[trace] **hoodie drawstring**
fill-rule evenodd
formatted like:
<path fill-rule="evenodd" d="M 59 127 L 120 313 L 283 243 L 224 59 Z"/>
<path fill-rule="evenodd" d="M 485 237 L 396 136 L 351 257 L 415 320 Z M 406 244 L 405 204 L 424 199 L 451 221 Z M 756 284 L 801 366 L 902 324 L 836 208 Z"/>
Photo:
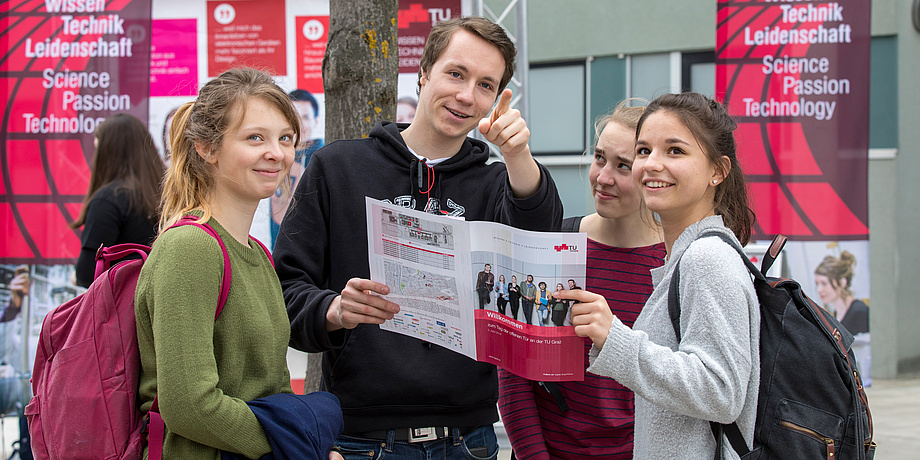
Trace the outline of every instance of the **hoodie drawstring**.
<path fill-rule="evenodd" d="M 427 211 L 427 208 L 431 191 L 434 188 L 435 176 L 434 168 L 427 164 L 426 160 L 423 159 L 418 161 L 419 165 L 417 169 L 417 188 L 420 193 L 425 196 L 425 202 L 423 206 L 423 210 Z M 422 166 L 424 166 L 424 172 L 422 167 Z"/>

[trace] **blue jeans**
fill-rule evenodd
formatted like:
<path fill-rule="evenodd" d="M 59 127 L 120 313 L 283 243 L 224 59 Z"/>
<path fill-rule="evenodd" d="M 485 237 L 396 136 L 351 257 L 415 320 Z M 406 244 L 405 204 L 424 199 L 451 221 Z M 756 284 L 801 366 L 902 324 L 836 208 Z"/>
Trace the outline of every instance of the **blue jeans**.
<path fill-rule="evenodd" d="M 430 460 L 437 459 L 472 460 L 493 459 L 497 458 L 499 448 L 493 427 L 489 425 L 480 427 L 468 433 L 461 435 L 458 428 L 453 428 L 451 437 L 430 441 L 411 443 L 404 441 L 394 441 L 395 431 L 389 430 L 387 440 L 374 440 L 341 435 L 336 440 L 334 450 L 338 452 L 347 460 L 372 460 L 385 459 Z M 482 448 L 486 449 L 487 453 L 478 453 Z M 471 453 L 472 448 L 476 454 Z"/>

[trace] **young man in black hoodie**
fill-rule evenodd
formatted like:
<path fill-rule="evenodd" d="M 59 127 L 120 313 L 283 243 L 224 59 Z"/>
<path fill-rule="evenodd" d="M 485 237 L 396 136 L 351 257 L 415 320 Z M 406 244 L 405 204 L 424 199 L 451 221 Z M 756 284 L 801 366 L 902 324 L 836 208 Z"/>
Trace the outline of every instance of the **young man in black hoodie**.
<path fill-rule="evenodd" d="M 467 458 L 467 452 L 486 458 L 493 456 L 498 448 L 492 424 L 498 420 L 496 368 L 418 339 L 381 330 L 378 326 L 399 311 L 399 306 L 382 298 L 391 288 L 369 279 L 364 196 L 435 214 L 499 222 L 530 230 L 559 231 L 563 207 L 549 172 L 532 158 L 528 145 L 529 131 L 518 110 L 509 109 L 511 90 L 503 90 L 513 74 L 515 47 L 500 26 L 481 18 L 462 18 L 440 23 L 433 28 L 421 57 L 417 114 L 411 124 L 377 123 L 367 138 L 333 142 L 314 154 L 279 232 L 274 254 L 292 326 L 291 345 L 308 352 L 323 352 L 323 388 L 340 398 L 346 429 L 335 445 L 343 454 L 384 450 L 396 458 Z M 485 143 L 466 137 L 477 126 L 485 138 L 500 148 L 505 162 L 486 163 L 490 151 Z"/>

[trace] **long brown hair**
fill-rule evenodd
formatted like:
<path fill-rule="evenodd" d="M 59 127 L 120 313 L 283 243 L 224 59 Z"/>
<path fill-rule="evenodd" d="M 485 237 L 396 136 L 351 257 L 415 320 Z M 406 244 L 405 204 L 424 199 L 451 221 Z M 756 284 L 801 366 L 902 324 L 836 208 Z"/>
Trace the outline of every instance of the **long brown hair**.
<path fill-rule="evenodd" d="M 201 210 L 204 214 L 202 221 L 207 220 L 211 214 L 208 198 L 213 189 L 215 170 L 196 150 L 196 142 L 214 153 L 219 153 L 225 133 L 242 123 L 248 99 L 259 98 L 278 109 L 295 132 L 294 143 L 299 142 L 300 132 L 299 116 L 287 95 L 266 73 L 250 68 L 236 68 L 224 72 L 201 87 L 197 99 L 179 107 L 170 127 L 170 137 L 172 161 L 166 175 L 161 203 L 160 228 L 161 232 L 191 210 Z"/>
<path fill-rule="evenodd" d="M 84 226 L 88 205 L 100 188 L 119 180 L 117 190 L 127 193 L 132 211 L 147 216 L 151 222 L 155 222 L 158 202 L 160 198 L 161 183 L 165 169 L 148 130 L 144 123 L 134 116 L 126 113 L 119 113 L 109 117 L 97 126 L 94 135 L 98 145 L 92 161 L 90 182 L 79 217 L 69 226 L 75 229 Z"/>
<path fill-rule="evenodd" d="M 650 115 L 660 111 L 671 113 L 678 117 L 699 142 L 711 164 L 720 170 L 724 176 L 724 180 L 716 186 L 714 201 L 714 210 L 717 215 L 721 215 L 726 226 L 732 230 L 742 245 L 746 245 L 750 239 L 755 219 L 755 215 L 749 204 L 748 192 L 745 177 L 737 158 L 737 147 L 733 133 L 738 124 L 731 118 L 723 104 L 693 91 L 679 94 L 663 94 L 649 104 L 639 120 L 637 133 Z M 720 157 L 727 157 L 730 161 L 730 167 L 726 171 Z"/>

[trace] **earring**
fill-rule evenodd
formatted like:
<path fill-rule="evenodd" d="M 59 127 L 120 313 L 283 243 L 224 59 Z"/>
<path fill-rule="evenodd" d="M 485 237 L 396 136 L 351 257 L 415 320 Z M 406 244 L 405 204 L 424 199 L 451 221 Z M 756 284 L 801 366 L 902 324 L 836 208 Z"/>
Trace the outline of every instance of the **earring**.
<path fill-rule="evenodd" d="M 712 181 L 714 185 L 718 183 L 718 180 L 717 179 L 713 179 L 713 181 Z"/>

